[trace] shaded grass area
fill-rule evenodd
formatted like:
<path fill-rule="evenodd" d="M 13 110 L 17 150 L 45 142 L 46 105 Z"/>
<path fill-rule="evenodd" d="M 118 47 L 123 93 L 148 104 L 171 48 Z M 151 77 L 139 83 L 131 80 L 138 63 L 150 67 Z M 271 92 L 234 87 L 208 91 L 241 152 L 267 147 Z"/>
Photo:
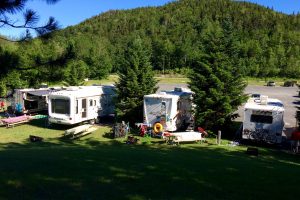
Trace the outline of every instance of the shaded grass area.
<path fill-rule="evenodd" d="M 259 148 L 260 154 L 257 158 L 245 154 L 246 147 L 227 147 L 225 140 L 222 146 L 214 145 L 212 140 L 202 144 L 183 144 L 179 146 L 169 146 L 159 140 L 153 140 L 151 145 L 127 145 L 123 143 L 124 139 L 114 140 L 102 137 L 109 131 L 110 127 L 102 127 L 92 134 L 77 140 L 60 140 L 64 127 L 54 127 L 50 129 L 42 127 L 42 123 L 36 123 L 21 126 L 10 129 L 0 128 L 0 197 L 4 199 L 254 199 L 294 199 L 300 180 L 300 157 L 269 149 Z M 30 143 L 27 139 L 30 129 L 40 136 L 45 136 L 45 141 L 41 143 Z M 14 137 L 17 142 L 13 142 L 13 138 L 6 139 L 9 134 L 16 134 Z"/>

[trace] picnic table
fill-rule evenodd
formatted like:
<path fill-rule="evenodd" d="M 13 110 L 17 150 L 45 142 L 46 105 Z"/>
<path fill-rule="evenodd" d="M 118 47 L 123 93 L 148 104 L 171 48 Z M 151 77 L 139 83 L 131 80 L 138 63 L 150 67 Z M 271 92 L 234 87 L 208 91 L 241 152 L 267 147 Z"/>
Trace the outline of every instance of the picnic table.
<path fill-rule="evenodd" d="M 171 144 L 175 144 L 175 143 L 179 144 L 181 142 L 195 142 L 202 141 L 202 133 L 193 131 L 187 131 L 185 132 L 178 132 L 168 133 L 168 132 L 163 134 L 163 138 L 165 139 L 167 143 Z"/>
<path fill-rule="evenodd" d="M 30 120 L 29 116 L 25 115 L 22 116 L 12 117 L 5 119 L 3 119 L 1 120 L 4 125 L 8 128 L 10 127 L 14 127 L 15 125 L 25 123 L 29 121 Z"/>

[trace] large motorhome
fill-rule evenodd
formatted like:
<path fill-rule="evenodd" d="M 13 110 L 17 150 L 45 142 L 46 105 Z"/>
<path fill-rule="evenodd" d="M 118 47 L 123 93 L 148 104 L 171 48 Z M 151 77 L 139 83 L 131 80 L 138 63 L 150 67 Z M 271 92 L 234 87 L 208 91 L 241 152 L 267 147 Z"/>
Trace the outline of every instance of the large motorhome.
<path fill-rule="evenodd" d="M 48 110 L 48 97 L 50 93 L 58 91 L 62 88 L 43 88 L 35 89 L 31 88 L 23 89 L 16 89 L 14 92 L 12 105 L 14 109 L 17 113 L 27 114 L 39 112 L 47 112 Z"/>
<path fill-rule="evenodd" d="M 115 94 L 114 86 L 104 85 L 106 86 L 89 86 L 69 87 L 63 90 L 53 93 L 49 95 L 49 104 L 48 108 L 49 118 L 49 123 L 63 124 L 70 125 L 88 121 L 92 124 L 98 121 L 99 117 L 109 116 L 114 114 L 114 107 L 113 98 Z"/>
<path fill-rule="evenodd" d="M 281 101 L 277 99 L 272 99 L 262 95 L 258 98 L 250 98 L 245 105 L 244 112 L 244 116 L 242 136 L 243 139 L 247 139 L 265 142 L 268 143 L 281 143 L 282 139 L 282 134 L 284 126 L 284 122 L 283 118 L 284 114 L 284 107 Z"/>
<path fill-rule="evenodd" d="M 143 105 L 144 113 L 144 124 L 147 124 L 149 126 L 153 126 L 157 123 L 161 124 L 164 131 L 176 131 L 180 129 L 186 129 L 189 124 L 193 123 L 192 108 L 192 93 L 189 89 L 185 88 L 176 88 L 172 91 L 164 91 L 158 94 L 152 94 L 144 96 L 144 107 Z"/>

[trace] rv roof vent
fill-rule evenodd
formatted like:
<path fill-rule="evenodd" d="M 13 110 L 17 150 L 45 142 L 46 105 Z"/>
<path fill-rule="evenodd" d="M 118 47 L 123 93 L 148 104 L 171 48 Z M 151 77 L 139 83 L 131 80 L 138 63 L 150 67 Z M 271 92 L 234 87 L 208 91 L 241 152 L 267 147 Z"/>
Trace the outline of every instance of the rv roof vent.
<path fill-rule="evenodd" d="M 179 87 L 175 87 L 174 90 L 176 92 L 183 92 L 183 88 Z"/>
<path fill-rule="evenodd" d="M 161 95 L 166 95 L 168 93 L 164 92 L 160 92 Z"/>
<path fill-rule="evenodd" d="M 69 86 L 71 87 L 67 87 L 66 90 L 69 91 L 73 91 L 78 90 L 78 87 L 74 86 Z"/>
<path fill-rule="evenodd" d="M 267 105 L 268 97 L 269 96 L 261 95 L 260 97 L 260 101 L 261 105 Z"/>

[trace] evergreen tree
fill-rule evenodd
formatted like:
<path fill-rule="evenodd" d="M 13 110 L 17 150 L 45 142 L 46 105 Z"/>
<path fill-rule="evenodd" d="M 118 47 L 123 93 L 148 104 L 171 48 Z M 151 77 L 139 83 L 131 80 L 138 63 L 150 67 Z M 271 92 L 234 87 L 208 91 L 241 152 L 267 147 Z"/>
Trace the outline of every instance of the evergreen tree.
<path fill-rule="evenodd" d="M 157 82 L 154 78 L 154 72 L 152 71 L 152 67 L 150 63 L 150 51 L 145 46 L 142 39 L 138 38 L 128 42 L 128 46 L 125 52 L 125 56 L 123 65 L 123 70 L 119 74 L 119 80 L 116 85 L 117 98 L 116 101 L 116 112 L 118 120 L 123 120 L 128 121 L 132 123 L 142 121 L 143 111 L 143 96 L 147 94 L 155 93 L 157 89 L 156 84 Z"/>
<path fill-rule="evenodd" d="M 246 85 L 243 81 L 239 71 L 239 68 L 232 65 L 234 61 L 229 58 L 227 50 L 235 48 L 233 40 L 227 40 L 228 36 L 225 36 L 218 23 L 205 22 L 204 29 L 200 39 L 203 41 L 203 51 L 206 53 L 200 54 L 195 58 L 192 66 L 193 72 L 189 77 L 190 81 L 189 86 L 194 93 L 195 113 L 195 123 L 211 130 L 215 130 L 221 128 L 227 120 L 230 120 L 232 113 L 237 110 L 238 106 L 242 104 L 246 99 L 246 97 L 243 93 Z"/>
<path fill-rule="evenodd" d="M 39 26 L 37 24 L 39 17 L 36 11 L 30 9 L 26 9 L 26 10 L 23 14 L 24 18 L 23 22 L 19 23 L 21 22 L 18 20 L 12 20 L 7 16 L 9 15 L 13 15 L 18 13 L 22 11 L 26 8 L 26 4 L 28 3 L 28 0 L 1 0 L 0 5 L 0 28 L 4 27 L 8 27 L 20 29 L 26 29 L 26 35 L 20 41 L 32 38 L 31 37 L 31 32 L 29 31 L 33 30 L 40 36 L 44 35 L 58 29 L 58 24 L 56 20 L 52 17 L 50 17 L 48 21 L 45 25 Z M 49 4 L 53 4 L 60 0 L 44 0 L 45 2 Z M 9 40 L 5 37 L 0 36 L 0 39 L 7 40 Z"/>
<path fill-rule="evenodd" d="M 87 78 L 88 76 L 88 68 L 85 62 L 84 62 L 80 60 L 78 61 L 72 61 L 67 65 L 67 69 L 65 73 L 65 78 L 66 76 L 64 83 L 66 85 L 74 86 L 83 85 L 84 83 L 84 78 Z"/>

